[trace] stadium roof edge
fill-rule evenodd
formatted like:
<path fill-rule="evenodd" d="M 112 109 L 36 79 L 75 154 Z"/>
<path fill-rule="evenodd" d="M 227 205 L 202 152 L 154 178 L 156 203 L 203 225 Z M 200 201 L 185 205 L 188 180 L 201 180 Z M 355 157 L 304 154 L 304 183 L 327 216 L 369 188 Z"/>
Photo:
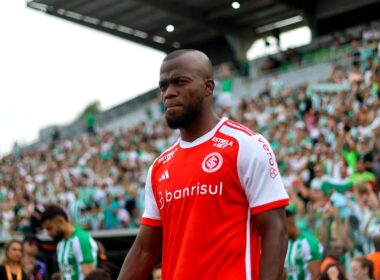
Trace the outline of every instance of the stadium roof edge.
<path fill-rule="evenodd" d="M 240 8 L 234 9 L 230 0 L 205 1 L 199 0 L 65 0 L 27 0 L 27 7 L 92 28 L 165 52 L 169 52 L 178 48 L 195 48 L 206 52 L 216 64 L 226 61 L 233 61 L 244 56 L 255 39 L 270 35 L 278 36 L 280 32 L 304 25 L 309 26 L 315 36 L 321 35 L 351 26 L 358 23 L 378 18 L 377 12 L 380 8 L 380 0 L 339 0 L 335 1 L 323 0 L 310 0 L 306 3 L 302 0 L 239 0 Z M 302 20 L 283 26 L 276 26 L 275 23 L 298 16 Z M 166 30 L 167 25 L 171 25 L 170 29 Z"/>

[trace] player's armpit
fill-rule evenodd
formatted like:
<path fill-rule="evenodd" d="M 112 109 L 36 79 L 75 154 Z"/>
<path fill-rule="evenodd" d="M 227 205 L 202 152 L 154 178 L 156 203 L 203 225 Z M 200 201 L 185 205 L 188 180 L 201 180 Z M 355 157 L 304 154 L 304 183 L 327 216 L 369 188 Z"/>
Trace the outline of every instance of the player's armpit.
<path fill-rule="evenodd" d="M 84 275 L 86 276 L 90 273 L 95 269 L 95 265 L 91 263 L 92 264 L 83 264 L 81 265 L 81 269 Z"/>
<path fill-rule="evenodd" d="M 320 260 L 317 260 L 313 261 L 308 264 L 308 268 L 311 274 L 311 278 L 312 280 L 316 280 L 320 278 L 320 268 L 321 262 Z"/>

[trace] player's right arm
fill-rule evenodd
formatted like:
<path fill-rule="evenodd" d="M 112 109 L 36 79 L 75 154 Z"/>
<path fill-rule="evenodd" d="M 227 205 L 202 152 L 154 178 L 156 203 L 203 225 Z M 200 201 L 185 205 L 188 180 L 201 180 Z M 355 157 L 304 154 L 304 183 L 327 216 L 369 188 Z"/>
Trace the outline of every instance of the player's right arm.
<path fill-rule="evenodd" d="M 308 268 L 310 272 L 312 280 L 316 280 L 320 279 L 320 268 L 321 262 L 320 260 L 316 260 L 314 261 L 313 261 L 308 264 Z"/>
<path fill-rule="evenodd" d="M 151 176 L 152 176 L 152 166 L 148 172 L 145 187 L 145 210 L 141 222 L 140 229 L 135 241 L 124 262 L 118 278 L 118 280 L 146 280 L 155 265 L 162 247 L 162 230 L 160 214 L 153 192 Z"/>
<path fill-rule="evenodd" d="M 140 229 L 135 241 L 126 258 L 124 262 L 119 275 L 118 280 L 146 280 L 155 265 L 160 253 L 162 245 L 162 227 L 158 226 L 149 226 L 141 225 Z"/>

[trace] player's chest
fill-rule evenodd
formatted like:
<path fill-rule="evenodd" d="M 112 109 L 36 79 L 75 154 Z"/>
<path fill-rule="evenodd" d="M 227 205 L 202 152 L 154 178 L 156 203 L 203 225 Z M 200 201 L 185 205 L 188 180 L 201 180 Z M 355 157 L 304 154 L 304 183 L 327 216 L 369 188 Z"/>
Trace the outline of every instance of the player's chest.
<path fill-rule="evenodd" d="M 70 241 L 72 240 L 70 240 L 63 242 L 63 243 L 58 249 L 58 260 L 61 265 L 66 266 L 71 266 L 71 265 L 76 263 L 76 260 L 74 252 L 73 243 Z"/>
<path fill-rule="evenodd" d="M 189 186 L 194 184 L 215 183 L 225 180 L 231 179 L 231 175 L 237 171 L 237 155 L 232 146 L 224 149 L 217 148 L 211 145 L 209 145 L 200 149 L 185 149 L 177 148 L 166 158 L 162 162 L 154 171 L 154 176 L 153 181 L 157 191 L 168 190 L 172 190 L 182 186 Z"/>
<path fill-rule="evenodd" d="M 152 177 L 153 190 L 160 210 L 168 209 L 172 207 L 189 207 L 211 203 L 223 203 L 223 201 L 239 198 L 243 196 L 242 189 L 239 184 L 237 168 L 237 151 L 234 145 L 224 146 L 224 148 L 217 147 L 211 144 L 201 149 L 176 149 L 159 163 L 162 163 L 153 170 Z"/>

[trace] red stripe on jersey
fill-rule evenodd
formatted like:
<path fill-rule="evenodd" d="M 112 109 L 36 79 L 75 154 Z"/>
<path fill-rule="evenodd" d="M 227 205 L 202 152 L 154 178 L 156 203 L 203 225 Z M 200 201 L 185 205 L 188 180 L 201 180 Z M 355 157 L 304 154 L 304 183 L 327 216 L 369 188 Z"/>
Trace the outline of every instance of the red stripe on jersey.
<path fill-rule="evenodd" d="M 235 122 L 229 120 L 225 123 L 228 124 L 230 127 L 235 128 L 241 130 L 245 132 L 251 136 L 258 134 L 252 131 L 248 128 L 247 127 Z"/>
<path fill-rule="evenodd" d="M 267 211 L 273 209 L 287 206 L 289 203 L 289 199 L 283 199 L 281 200 L 280 200 L 272 202 L 251 208 L 251 214 L 254 215 Z"/>
<path fill-rule="evenodd" d="M 242 128 L 243 129 L 244 129 L 249 132 L 253 134 L 253 135 L 257 135 L 258 133 L 253 131 L 253 130 L 250 129 L 246 126 L 240 123 L 236 122 L 230 120 L 231 124 L 233 124 Z"/>
<path fill-rule="evenodd" d="M 225 125 L 233 129 L 239 130 L 240 131 L 250 136 L 253 136 L 253 134 L 246 130 L 242 128 L 238 127 L 235 126 L 227 122 L 226 121 Z"/>
<path fill-rule="evenodd" d="M 141 218 L 140 223 L 140 224 L 148 226 L 161 226 L 162 224 L 161 225 L 161 220 L 157 220 L 148 218 L 143 218 L 145 217 Z"/>

